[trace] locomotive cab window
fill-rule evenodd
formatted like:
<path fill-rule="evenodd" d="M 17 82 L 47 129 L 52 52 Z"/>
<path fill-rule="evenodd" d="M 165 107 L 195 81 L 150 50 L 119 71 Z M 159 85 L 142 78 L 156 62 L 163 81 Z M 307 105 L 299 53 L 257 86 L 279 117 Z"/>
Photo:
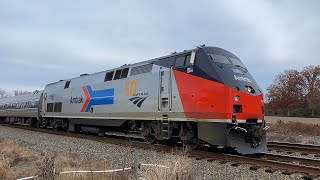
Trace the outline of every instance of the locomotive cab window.
<path fill-rule="evenodd" d="M 230 57 L 229 58 L 235 66 L 236 66 L 240 67 L 245 68 L 244 64 L 238 59 L 237 59 Z"/>
<path fill-rule="evenodd" d="M 190 62 L 191 58 L 191 54 L 189 54 L 185 55 L 176 57 L 175 65 L 176 69 L 177 67 L 192 66 L 192 64 Z"/>
<path fill-rule="evenodd" d="M 113 77 L 114 71 L 110 72 L 107 72 L 104 80 L 106 82 L 107 81 L 111 81 Z"/>
<path fill-rule="evenodd" d="M 185 62 L 185 66 L 192 66 L 191 61 L 190 63 L 191 57 L 191 55 L 187 55 L 186 58 Z"/>
<path fill-rule="evenodd" d="M 176 58 L 175 67 L 180 67 L 184 66 L 185 60 L 185 56 L 181 56 Z"/>
<path fill-rule="evenodd" d="M 222 55 L 213 54 L 209 53 L 209 55 L 214 62 L 218 63 L 227 64 L 231 64 L 229 60 L 227 59 L 228 58 Z"/>

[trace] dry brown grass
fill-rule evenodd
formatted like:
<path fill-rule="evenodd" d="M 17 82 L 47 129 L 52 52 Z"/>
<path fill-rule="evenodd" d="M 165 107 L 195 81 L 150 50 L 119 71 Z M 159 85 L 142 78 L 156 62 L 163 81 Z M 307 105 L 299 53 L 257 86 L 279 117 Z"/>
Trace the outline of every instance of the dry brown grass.
<path fill-rule="evenodd" d="M 193 168 L 193 166 L 190 158 L 188 158 L 188 154 L 186 150 L 182 152 L 172 153 L 173 154 L 165 155 L 160 155 L 156 153 L 154 155 L 152 164 L 153 163 L 159 165 L 164 165 L 168 167 L 170 168 L 155 167 L 153 166 L 147 166 L 143 175 L 147 180 L 156 180 L 160 179 L 173 180 L 181 180 L 194 179 L 195 171 Z"/>
<path fill-rule="evenodd" d="M 139 168 L 130 170 L 111 173 L 84 173 L 58 174 L 63 171 L 92 170 L 92 171 L 99 170 L 108 170 L 115 169 L 112 165 L 106 161 L 101 160 L 97 160 L 94 158 L 80 156 L 73 154 L 36 154 L 31 150 L 19 145 L 16 141 L 10 140 L 0 140 L 0 166 L 0 180 L 14 179 L 31 176 L 38 175 L 37 180 L 75 180 L 73 179 L 86 180 L 88 179 L 93 180 L 108 179 L 112 180 L 133 179 L 137 176 L 140 178 L 151 180 L 165 179 L 169 180 L 194 179 L 195 171 L 192 167 L 191 159 L 188 158 L 186 151 L 177 153 L 167 154 L 160 154 L 155 151 L 153 156 L 149 162 L 135 162 L 130 166 L 134 167 L 138 167 L 138 163 L 147 163 L 168 166 L 169 168 L 158 167 L 154 166 L 143 166 Z M 132 157 L 134 158 L 137 154 L 134 150 L 131 154 L 127 154 L 128 158 Z"/>
<path fill-rule="evenodd" d="M 301 135 L 301 134 L 305 135 L 316 136 L 320 136 L 320 125 L 316 124 L 307 124 L 299 122 L 289 122 L 277 121 L 276 123 L 269 125 L 271 126 L 270 131 L 270 132 L 274 132 L 289 135 Z"/>
<path fill-rule="evenodd" d="M 39 164 L 39 160 L 37 156 L 30 150 L 22 147 L 17 144 L 16 141 L 10 140 L 5 140 L 1 139 L 0 142 L 0 179 L 14 179 L 23 176 L 30 176 L 37 172 L 35 170 Z"/>
<path fill-rule="evenodd" d="M 271 141 L 284 141 L 294 143 L 315 144 L 319 144 L 320 142 L 319 140 L 320 136 L 320 125 L 318 124 L 307 124 L 299 122 L 285 122 L 280 120 L 275 123 L 270 123 L 270 128 L 268 134 L 268 140 Z"/>
<path fill-rule="evenodd" d="M 69 155 L 61 155 L 57 157 L 55 162 L 56 172 L 68 171 L 85 170 L 93 171 L 100 170 L 109 170 L 114 169 L 111 164 L 105 161 L 99 161 L 81 157 L 76 155 L 72 155 L 68 154 Z M 130 171 L 125 172 L 121 171 L 123 172 L 107 173 L 80 173 L 66 174 L 62 174 L 56 177 L 56 179 L 72 180 L 76 179 L 83 180 L 91 179 L 98 180 L 102 180 L 109 179 L 113 180 L 124 179 L 128 179 Z"/>
<path fill-rule="evenodd" d="M 37 175 L 40 176 L 36 179 L 40 180 L 44 179 L 45 180 L 55 179 L 68 180 L 78 179 L 82 180 L 89 179 L 93 179 L 97 180 L 102 179 L 109 179 L 113 180 L 124 179 L 128 179 L 128 173 L 85 173 L 67 174 L 59 175 L 58 173 L 63 171 L 80 170 L 105 170 L 112 169 L 112 165 L 104 161 L 98 161 L 70 154 L 48 155 L 48 154 L 43 156 L 35 153 L 31 150 L 17 144 L 17 142 L 13 140 L 6 140 L 0 139 L 0 180 L 8 180 Z"/>

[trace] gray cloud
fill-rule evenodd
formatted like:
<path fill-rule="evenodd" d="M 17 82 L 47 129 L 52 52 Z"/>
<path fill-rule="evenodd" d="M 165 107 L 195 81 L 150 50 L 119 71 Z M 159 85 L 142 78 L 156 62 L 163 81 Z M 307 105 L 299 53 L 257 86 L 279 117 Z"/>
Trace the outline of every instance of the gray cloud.
<path fill-rule="evenodd" d="M 71 78 L 83 73 L 91 73 L 119 66 L 126 63 L 132 63 L 168 54 L 173 51 L 179 51 L 192 48 L 200 44 L 204 44 L 221 47 L 231 51 L 240 57 L 254 76 L 264 89 L 272 80 L 277 73 L 287 68 L 300 68 L 307 65 L 314 65 L 319 64 L 319 58 L 320 36 L 316 36 L 320 29 L 319 8 L 320 2 L 315 0 L 306 2 L 296 1 L 199 1 L 190 2 L 180 1 L 163 1 L 159 2 L 143 1 L 98 1 L 90 2 L 81 0 L 76 2 L 59 0 L 48 2 L 35 0 L 31 1 L 0 1 L 0 54 L 1 72 L 0 87 L 7 89 L 25 89 L 29 90 L 38 89 L 49 83 L 62 79 Z"/>

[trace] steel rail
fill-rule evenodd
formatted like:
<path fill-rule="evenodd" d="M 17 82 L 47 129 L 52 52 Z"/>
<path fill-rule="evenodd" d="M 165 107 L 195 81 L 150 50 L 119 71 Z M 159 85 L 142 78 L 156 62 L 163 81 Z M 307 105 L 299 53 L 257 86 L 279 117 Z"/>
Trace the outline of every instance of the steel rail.
<path fill-rule="evenodd" d="M 269 142 L 267 143 L 268 149 L 273 150 L 285 151 L 294 152 L 299 152 L 303 154 L 315 154 L 318 156 L 320 156 L 320 146 L 308 144 L 294 144 L 283 142 Z"/>
<path fill-rule="evenodd" d="M 262 158 L 266 158 L 268 160 L 273 160 L 278 161 L 285 162 L 293 164 L 303 165 L 308 166 L 319 167 L 320 169 L 320 160 L 308 158 L 294 157 L 293 156 L 281 155 L 266 153 L 265 153 Z"/>
<path fill-rule="evenodd" d="M 221 153 L 217 153 L 205 151 L 197 150 L 191 150 L 187 152 L 190 157 L 194 157 L 197 159 L 204 159 L 208 161 L 219 161 L 235 163 L 242 164 L 248 164 L 252 166 L 263 167 L 267 167 L 275 170 L 284 170 L 290 172 L 289 174 L 294 173 L 302 173 L 310 175 L 317 177 L 320 177 L 320 170 L 319 161 L 314 159 L 307 159 L 294 157 L 290 156 L 276 155 L 267 153 L 261 158 L 256 158 L 237 155 L 233 155 Z M 47 133 L 70 137 L 85 139 L 100 142 L 113 144 L 120 145 L 135 148 L 152 150 L 166 152 L 174 152 L 174 149 L 179 152 L 183 148 L 162 145 L 156 144 L 148 144 L 143 142 L 135 141 L 128 141 L 127 139 L 111 138 L 107 137 L 101 138 L 101 137 L 84 134 L 74 133 L 59 131 L 55 131 L 48 129 L 34 128 L 26 126 L 11 125 L 5 124 L 0 125 L 16 128 L 34 131 L 37 132 Z"/>

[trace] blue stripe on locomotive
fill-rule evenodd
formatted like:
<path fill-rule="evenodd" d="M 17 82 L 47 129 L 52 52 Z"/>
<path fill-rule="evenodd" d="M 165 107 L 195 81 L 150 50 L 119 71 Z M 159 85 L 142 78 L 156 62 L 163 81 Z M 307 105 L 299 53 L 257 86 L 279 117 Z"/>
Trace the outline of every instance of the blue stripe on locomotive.
<path fill-rule="evenodd" d="M 87 89 L 89 94 L 91 99 L 90 99 L 89 103 L 86 108 L 85 111 L 85 112 L 89 112 L 92 106 L 97 105 L 109 105 L 114 104 L 114 88 L 101 90 L 93 91 L 90 85 L 86 87 Z"/>

